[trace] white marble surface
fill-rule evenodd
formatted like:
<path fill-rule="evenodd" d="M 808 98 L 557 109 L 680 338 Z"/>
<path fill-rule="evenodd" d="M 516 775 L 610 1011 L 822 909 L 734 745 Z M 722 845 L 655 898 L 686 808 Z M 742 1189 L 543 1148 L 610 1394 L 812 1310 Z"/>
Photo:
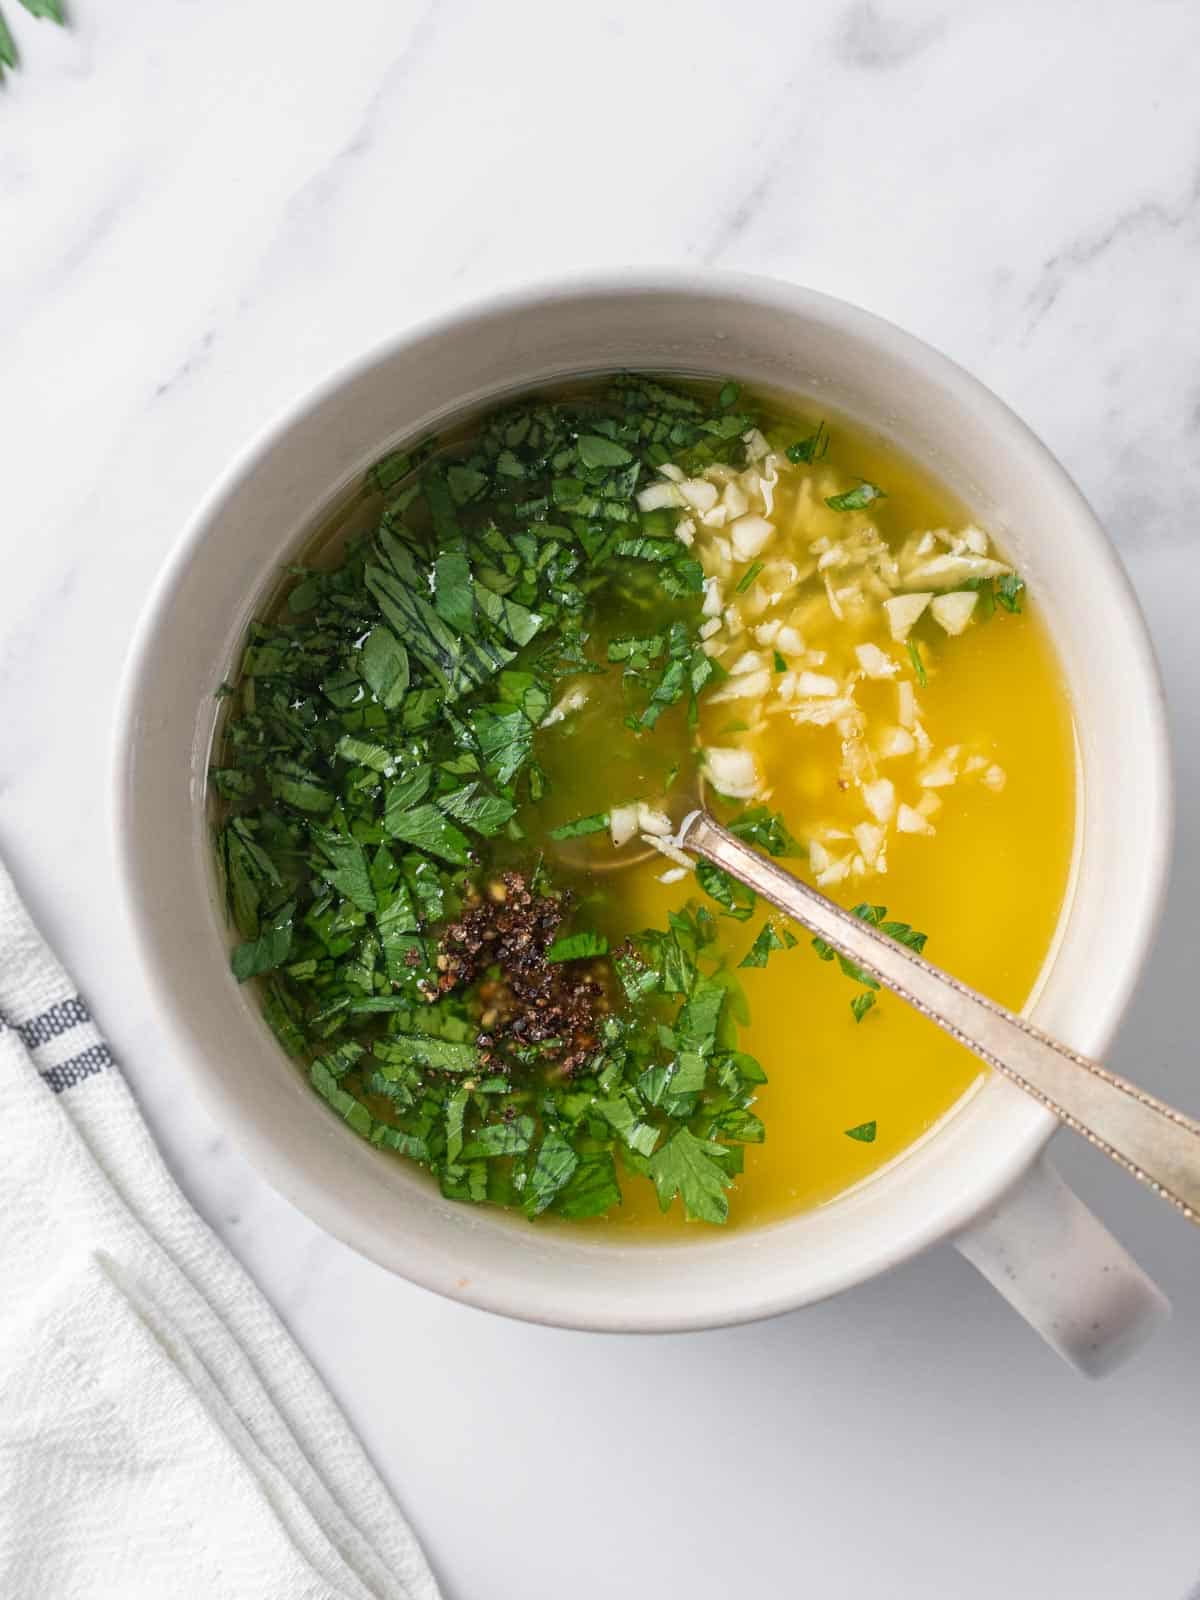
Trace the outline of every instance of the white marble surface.
<path fill-rule="evenodd" d="M 970 367 L 1028 418 L 1079 479 L 1117 540 L 1157 637 L 1171 699 L 1181 796 L 1175 872 L 1163 939 L 1115 1054 L 1118 1067 L 1200 1112 L 1193 1007 L 1200 886 L 1200 674 L 1196 619 L 1200 486 L 1200 14 L 1192 0 L 855 0 L 851 3 L 508 0 L 363 0 L 346 10 L 293 0 L 72 0 L 74 28 L 63 35 L 3 2 L 27 63 L 0 93 L 0 449 L 0 848 L 101 1016 L 183 1188 L 253 1271 L 340 1397 L 425 1540 L 449 1598 L 812 1593 L 823 1600 L 1045 1597 L 1182 1600 L 1200 1574 L 1200 1238 L 1088 1151 L 1059 1138 L 1060 1163 L 1176 1301 L 1177 1319 L 1132 1369 L 1098 1388 L 1071 1376 L 949 1249 L 827 1305 L 756 1328 L 644 1341 L 533 1330 L 436 1300 L 349 1254 L 273 1195 L 187 1098 L 167 1058 L 115 914 L 102 796 L 115 680 L 133 621 L 158 566 L 200 492 L 261 422 L 353 353 L 443 304 L 561 270 L 624 262 L 712 262 L 789 276 L 865 304 L 931 340 Z"/>

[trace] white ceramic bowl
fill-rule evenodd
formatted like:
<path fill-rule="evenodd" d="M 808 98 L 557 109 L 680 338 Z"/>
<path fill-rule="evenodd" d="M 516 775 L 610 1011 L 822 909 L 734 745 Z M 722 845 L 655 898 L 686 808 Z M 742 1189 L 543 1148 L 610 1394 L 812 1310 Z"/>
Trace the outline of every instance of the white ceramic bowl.
<path fill-rule="evenodd" d="M 132 649 L 116 732 L 115 841 L 142 957 L 191 1085 L 269 1181 L 328 1230 L 387 1267 L 446 1295 L 515 1316 L 584 1329 L 651 1330 L 700 1328 L 763 1316 L 817 1300 L 882 1271 L 950 1235 L 1071 1360 L 1094 1371 L 1121 1359 L 1162 1311 L 1156 1290 L 1037 1158 L 1055 1126 L 1050 1115 L 1001 1080 L 990 1080 L 919 1146 L 868 1184 L 822 1208 L 754 1232 L 699 1231 L 683 1244 L 637 1244 L 527 1222 L 444 1200 L 417 1169 L 368 1147 L 314 1095 L 230 975 L 202 802 L 217 686 L 236 658 L 246 624 L 319 517 L 385 449 L 435 428 L 461 409 L 563 375 L 617 369 L 719 373 L 816 400 L 860 419 L 925 464 L 965 500 L 1015 559 L 1054 627 L 1077 724 L 1082 803 L 1074 894 L 1034 1009 L 1039 1024 L 1092 1055 L 1107 1047 L 1147 952 L 1163 886 L 1170 827 L 1170 782 L 1160 682 L 1137 604 L 1103 531 L 1060 465 L 1001 401 L 933 349 L 859 309 L 784 283 L 725 274 L 632 273 L 505 296 L 407 333 L 344 370 L 266 431 L 216 487 L 184 534 L 150 601 Z"/>

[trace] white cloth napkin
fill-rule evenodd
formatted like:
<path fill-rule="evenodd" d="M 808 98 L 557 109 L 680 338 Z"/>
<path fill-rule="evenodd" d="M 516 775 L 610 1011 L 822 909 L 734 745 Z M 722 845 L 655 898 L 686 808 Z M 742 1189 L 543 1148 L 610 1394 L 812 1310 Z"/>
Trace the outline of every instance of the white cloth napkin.
<path fill-rule="evenodd" d="M 7 1600 L 419 1600 L 436 1600 L 437 1588 L 418 1545 L 337 1407 L 255 1286 L 188 1205 L 170 1177 L 86 1007 L 34 927 L 0 865 L 0 1594 Z"/>

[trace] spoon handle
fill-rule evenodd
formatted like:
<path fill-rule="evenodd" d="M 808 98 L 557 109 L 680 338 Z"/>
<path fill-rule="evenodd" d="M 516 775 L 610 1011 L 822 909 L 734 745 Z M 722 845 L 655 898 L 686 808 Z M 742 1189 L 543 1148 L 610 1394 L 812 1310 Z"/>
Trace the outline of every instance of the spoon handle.
<path fill-rule="evenodd" d="M 701 812 L 694 812 L 684 823 L 678 839 L 683 848 L 719 866 L 814 933 L 1052 1111 L 1062 1121 L 1183 1212 L 1190 1221 L 1200 1224 L 1200 1126 L 1123 1078 L 1042 1033 L 1029 1022 L 972 989 L 817 892 Z"/>

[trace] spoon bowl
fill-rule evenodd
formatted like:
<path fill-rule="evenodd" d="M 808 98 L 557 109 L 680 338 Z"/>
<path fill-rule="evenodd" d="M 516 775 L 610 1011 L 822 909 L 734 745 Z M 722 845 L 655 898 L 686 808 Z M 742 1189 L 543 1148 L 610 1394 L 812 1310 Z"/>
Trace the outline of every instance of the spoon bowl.
<path fill-rule="evenodd" d="M 697 765 L 693 782 L 676 784 L 662 804 L 651 806 L 636 802 L 614 809 L 610 816 L 636 808 L 648 819 L 653 819 L 653 827 L 643 827 L 643 817 L 639 817 L 637 827 L 628 840 L 620 844 L 614 843 L 614 829 L 612 825 L 592 833 L 551 840 L 554 856 L 571 869 L 606 875 L 633 868 L 655 858 L 669 860 L 673 858 L 649 840 L 657 836 L 678 850 L 677 841 L 692 815 L 706 808 L 709 786 L 702 771 Z M 668 830 L 661 829 L 664 818 L 671 824 Z"/>

